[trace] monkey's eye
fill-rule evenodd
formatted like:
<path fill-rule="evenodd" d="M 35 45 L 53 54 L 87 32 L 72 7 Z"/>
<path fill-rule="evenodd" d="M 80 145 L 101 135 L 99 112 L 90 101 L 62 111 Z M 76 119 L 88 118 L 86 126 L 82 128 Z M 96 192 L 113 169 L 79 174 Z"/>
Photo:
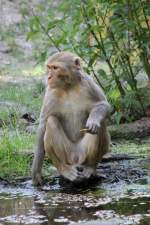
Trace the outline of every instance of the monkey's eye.
<path fill-rule="evenodd" d="M 58 68 L 58 66 L 52 66 L 52 69 L 57 70 Z"/>

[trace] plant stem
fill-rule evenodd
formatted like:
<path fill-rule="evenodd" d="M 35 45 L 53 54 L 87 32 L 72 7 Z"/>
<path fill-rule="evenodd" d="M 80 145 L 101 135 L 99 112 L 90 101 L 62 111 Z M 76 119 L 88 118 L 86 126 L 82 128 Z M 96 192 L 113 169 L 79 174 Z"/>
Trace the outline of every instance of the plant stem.
<path fill-rule="evenodd" d="M 90 31 L 98 45 L 98 48 L 101 49 L 107 63 L 112 73 L 112 77 L 113 76 L 119 91 L 122 97 L 125 96 L 125 92 L 117 75 L 116 72 L 113 67 L 108 57 L 107 58 L 107 54 L 105 50 L 105 46 L 104 45 L 102 36 L 100 32 L 99 31 L 100 37 L 100 42 L 96 34 L 93 30 L 91 24 L 89 23 L 89 19 L 87 14 L 86 11 L 86 10 L 83 4 L 81 4 L 81 7 L 84 14 L 83 15 L 85 19 L 85 21 Z"/>
<path fill-rule="evenodd" d="M 143 2 L 140 0 L 140 2 L 143 13 L 147 27 L 149 32 L 150 32 L 150 28 L 148 19 L 146 15 L 145 8 L 144 10 Z"/>
<path fill-rule="evenodd" d="M 59 44 L 56 44 L 55 40 L 50 36 L 45 27 L 41 22 L 38 16 L 34 13 L 33 9 L 32 8 L 32 13 L 34 17 L 35 17 L 41 28 L 50 40 L 55 47 L 58 51 L 62 51 L 61 50 L 58 45 Z"/>

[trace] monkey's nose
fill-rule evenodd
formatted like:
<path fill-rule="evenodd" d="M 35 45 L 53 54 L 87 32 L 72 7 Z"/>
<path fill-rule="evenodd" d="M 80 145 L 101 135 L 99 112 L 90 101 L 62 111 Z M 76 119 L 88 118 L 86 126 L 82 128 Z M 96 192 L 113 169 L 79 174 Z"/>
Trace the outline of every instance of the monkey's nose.
<path fill-rule="evenodd" d="M 79 172 L 83 172 L 83 167 L 77 167 L 77 169 Z"/>
<path fill-rule="evenodd" d="M 53 77 L 49 75 L 48 77 L 48 81 L 49 80 Z"/>

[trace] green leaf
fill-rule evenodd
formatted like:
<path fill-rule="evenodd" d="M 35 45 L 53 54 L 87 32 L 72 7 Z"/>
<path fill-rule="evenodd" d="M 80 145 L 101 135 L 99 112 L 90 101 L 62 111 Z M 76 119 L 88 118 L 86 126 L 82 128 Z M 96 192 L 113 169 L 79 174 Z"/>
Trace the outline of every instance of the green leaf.
<path fill-rule="evenodd" d="M 35 36 L 38 32 L 39 31 L 31 31 L 27 33 L 27 34 L 26 40 L 28 41 L 29 40 L 33 40 Z"/>
<path fill-rule="evenodd" d="M 99 68 L 98 73 L 103 79 L 108 79 L 106 72 L 102 69 L 100 69 Z"/>
<path fill-rule="evenodd" d="M 114 117 L 115 121 L 117 124 L 118 125 L 119 125 L 122 118 L 123 117 L 123 113 L 121 112 L 115 112 Z"/>
<path fill-rule="evenodd" d="M 46 29 L 47 27 L 47 31 L 48 31 L 55 27 L 59 24 L 61 25 L 64 21 L 60 19 L 55 19 L 53 20 L 48 23 Z"/>

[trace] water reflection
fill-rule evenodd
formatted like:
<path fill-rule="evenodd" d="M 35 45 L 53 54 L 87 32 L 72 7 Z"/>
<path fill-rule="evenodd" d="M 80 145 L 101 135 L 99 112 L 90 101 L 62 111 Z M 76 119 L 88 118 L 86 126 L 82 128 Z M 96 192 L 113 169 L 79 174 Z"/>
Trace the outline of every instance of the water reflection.
<path fill-rule="evenodd" d="M 7 194 L 1 193 L 0 198 L 0 224 L 4 224 L 11 225 L 13 224 L 18 225 L 28 224 L 35 225 L 53 225 L 60 224 L 65 225 L 77 222 L 81 222 L 81 220 L 83 224 L 97 224 L 101 225 L 105 224 L 109 225 L 130 224 L 136 224 L 147 225 L 150 218 L 150 194 L 143 192 L 135 193 L 133 192 L 129 194 L 125 193 L 126 197 L 119 197 L 114 195 L 110 195 L 106 194 L 104 190 L 99 191 L 99 190 L 95 190 L 80 194 L 63 193 L 59 191 L 52 191 L 48 192 L 38 191 L 35 190 L 31 195 L 25 195 L 25 191 L 19 194 Z"/>

